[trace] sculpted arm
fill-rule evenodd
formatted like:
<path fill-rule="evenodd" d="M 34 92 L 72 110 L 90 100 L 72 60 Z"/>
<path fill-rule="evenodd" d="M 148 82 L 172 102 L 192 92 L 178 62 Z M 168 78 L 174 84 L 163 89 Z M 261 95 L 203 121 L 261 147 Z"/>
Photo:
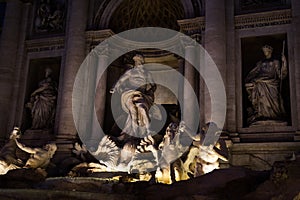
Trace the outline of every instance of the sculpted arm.
<path fill-rule="evenodd" d="M 19 143 L 17 139 L 15 139 L 15 141 L 18 147 L 22 150 L 28 153 L 32 154 L 36 153 L 36 150 L 33 148 L 27 147 L 24 145 L 20 143 Z"/>
<path fill-rule="evenodd" d="M 258 77 L 257 76 L 259 73 L 259 69 L 262 64 L 261 62 L 262 61 L 258 62 L 254 68 L 249 72 L 245 79 L 245 83 L 247 84 L 248 83 L 252 83 L 256 80 L 254 79 Z"/>
<path fill-rule="evenodd" d="M 37 94 L 41 92 L 47 88 L 47 86 L 43 86 L 39 88 L 34 91 L 31 95 L 31 96 L 35 96 Z"/>

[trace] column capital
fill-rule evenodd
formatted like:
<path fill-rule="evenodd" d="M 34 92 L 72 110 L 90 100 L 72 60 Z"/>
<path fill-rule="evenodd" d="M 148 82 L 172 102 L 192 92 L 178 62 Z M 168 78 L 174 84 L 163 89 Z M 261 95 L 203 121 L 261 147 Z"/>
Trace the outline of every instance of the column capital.
<path fill-rule="evenodd" d="M 180 41 L 183 47 L 185 48 L 192 47 L 196 47 L 197 43 L 197 41 L 188 36 L 180 36 Z"/>
<path fill-rule="evenodd" d="M 110 52 L 110 47 L 108 43 L 108 42 L 105 41 L 103 42 L 97 46 L 92 50 L 97 56 L 104 56 L 108 57 Z"/>

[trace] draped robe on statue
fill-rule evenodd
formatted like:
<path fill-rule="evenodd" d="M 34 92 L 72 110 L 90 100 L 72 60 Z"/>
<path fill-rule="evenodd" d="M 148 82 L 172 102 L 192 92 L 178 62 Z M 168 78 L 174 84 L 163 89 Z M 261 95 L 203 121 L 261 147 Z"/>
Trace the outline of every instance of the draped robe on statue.
<path fill-rule="evenodd" d="M 281 82 L 287 75 L 287 71 L 285 68 L 281 68 L 281 64 L 280 61 L 273 58 L 265 59 L 257 63 L 255 68 L 250 71 L 245 80 L 245 85 L 249 100 L 252 104 L 252 107 L 248 108 L 248 125 L 258 121 L 262 121 L 273 120 L 277 121 L 284 120 L 286 114 L 284 109 L 283 102 L 280 89 Z"/>

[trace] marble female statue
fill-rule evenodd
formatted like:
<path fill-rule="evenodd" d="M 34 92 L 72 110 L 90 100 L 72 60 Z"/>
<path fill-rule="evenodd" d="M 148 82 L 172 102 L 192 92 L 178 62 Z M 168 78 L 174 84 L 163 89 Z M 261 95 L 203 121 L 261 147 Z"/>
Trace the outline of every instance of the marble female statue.
<path fill-rule="evenodd" d="M 246 90 L 248 94 L 248 98 L 251 102 L 251 106 L 248 110 L 248 125 L 257 125 L 263 122 L 265 123 L 272 124 L 285 121 L 286 112 L 283 105 L 283 101 L 281 95 L 281 84 L 282 80 L 286 78 L 287 74 L 287 62 L 284 54 L 282 51 L 281 61 L 276 59 L 272 56 L 273 48 L 270 46 L 266 45 L 262 47 L 265 58 L 257 63 L 255 67 L 250 71 L 245 80 L 245 84 Z"/>
<path fill-rule="evenodd" d="M 45 73 L 45 79 L 44 79 L 39 83 L 39 87 L 31 94 L 30 103 L 29 101 L 26 105 L 31 111 L 32 120 L 32 124 L 31 129 L 48 129 L 53 127 L 55 115 L 55 111 L 57 95 L 57 87 L 55 82 L 53 81 L 51 77 L 52 71 L 50 68 L 46 68 Z"/>

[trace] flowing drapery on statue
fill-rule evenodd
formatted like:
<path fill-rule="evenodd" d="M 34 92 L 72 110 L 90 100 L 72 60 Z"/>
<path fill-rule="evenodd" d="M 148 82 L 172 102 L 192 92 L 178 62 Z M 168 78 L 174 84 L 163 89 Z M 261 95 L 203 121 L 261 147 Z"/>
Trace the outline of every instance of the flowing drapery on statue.
<path fill-rule="evenodd" d="M 262 122 L 277 123 L 285 121 L 286 113 L 284 108 L 283 101 L 281 95 L 281 83 L 283 79 L 287 77 L 287 65 L 286 58 L 282 52 L 281 62 L 278 60 L 272 57 L 273 48 L 265 44 L 262 48 L 265 58 L 257 63 L 255 67 L 250 71 L 245 80 L 245 84 L 246 90 L 248 94 L 248 98 L 252 105 L 248 109 L 248 119 L 247 121 L 248 125 L 256 125 Z"/>
<path fill-rule="evenodd" d="M 53 128 L 55 116 L 55 111 L 57 95 L 57 88 L 56 84 L 52 79 L 51 77 L 52 71 L 50 68 L 46 68 L 45 71 L 45 79 L 43 79 L 40 83 L 39 81 L 38 89 L 35 90 L 31 95 L 30 101 L 26 104 L 26 108 L 27 106 L 31 111 L 32 120 L 32 124 L 31 129 L 46 129 Z"/>
<path fill-rule="evenodd" d="M 154 105 L 154 93 L 157 87 L 153 80 L 151 74 L 143 67 L 144 59 L 142 55 L 137 54 L 133 58 L 135 63 L 133 68 L 125 72 L 125 73 L 118 81 L 114 87 L 110 92 L 113 93 L 116 91 L 121 95 L 121 100 L 122 108 L 128 115 L 125 125 L 122 131 L 133 136 L 139 137 L 143 137 L 147 135 L 150 131 L 150 124 L 151 120 L 150 107 L 152 112 L 152 116 L 157 119 L 161 118 L 160 112 L 157 106 Z"/>

